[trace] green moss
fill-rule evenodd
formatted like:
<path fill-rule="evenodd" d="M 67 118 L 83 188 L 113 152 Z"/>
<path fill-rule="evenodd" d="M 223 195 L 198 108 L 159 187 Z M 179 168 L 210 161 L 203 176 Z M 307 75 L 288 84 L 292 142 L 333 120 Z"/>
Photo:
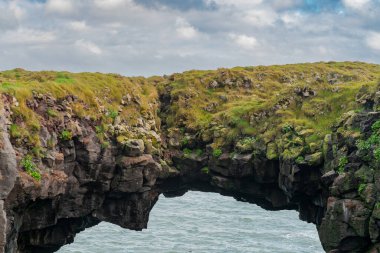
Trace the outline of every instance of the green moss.
<path fill-rule="evenodd" d="M 339 158 L 339 160 L 337 170 L 339 174 L 345 173 L 344 172 L 345 167 L 348 163 L 348 159 L 347 156 L 343 156 Z"/>
<path fill-rule="evenodd" d="M 297 157 L 295 161 L 297 164 L 301 164 L 304 163 L 305 159 L 303 156 L 298 156 L 300 157 Z"/>
<path fill-rule="evenodd" d="M 197 156 L 202 156 L 203 154 L 203 150 L 201 149 L 197 149 L 196 148 L 195 153 Z"/>
<path fill-rule="evenodd" d="M 203 167 L 201 170 L 202 173 L 205 174 L 209 174 L 209 168 L 207 167 Z"/>
<path fill-rule="evenodd" d="M 192 154 L 192 150 L 188 148 L 185 148 L 183 151 L 183 153 L 184 157 L 188 157 Z"/>
<path fill-rule="evenodd" d="M 72 134 L 71 132 L 67 130 L 63 130 L 60 134 L 60 136 L 59 136 L 61 140 L 66 141 L 68 141 L 72 139 Z"/>
<path fill-rule="evenodd" d="M 266 154 L 267 159 L 271 160 L 278 159 L 278 154 L 277 145 L 274 143 L 270 143 L 267 145 Z"/>
<path fill-rule="evenodd" d="M 222 150 L 220 149 L 214 149 L 212 154 L 215 158 L 219 158 L 222 154 Z"/>
<path fill-rule="evenodd" d="M 286 124 L 282 126 L 282 131 L 285 133 L 289 133 L 293 131 L 294 129 L 294 128 L 291 124 L 287 123 Z"/>
<path fill-rule="evenodd" d="M 377 121 L 374 123 L 373 123 L 371 127 L 372 131 L 377 132 L 380 128 L 380 120 L 378 121 Z"/>
<path fill-rule="evenodd" d="M 41 181 L 41 175 L 38 169 L 36 164 L 33 161 L 32 157 L 30 155 L 26 155 L 21 161 L 20 164 L 25 171 L 31 176 L 35 179 L 39 181 L 40 179 Z"/>
<path fill-rule="evenodd" d="M 10 127 L 10 134 L 12 138 L 20 138 L 22 136 L 18 126 L 16 124 L 12 124 Z"/>
<path fill-rule="evenodd" d="M 361 195 L 365 189 L 367 185 L 365 183 L 361 183 L 358 188 L 358 193 Z"/>
<path fill-rule="evenodd" d="M 108 117 L 112 119 L 113 120 L 117 119 L 116 118 L 119 114 L 117 111 L 113 110 L 109 110 L 108 115 Z"/>
<path fill-rule="evenodd" d="M 377 148 L 373 150 L 373 154 L 375 159 L 376 159 L 377 162 L 380 162 L 380 147 L 377 147 Z"/>
<path fill-rule="evenodd" d="M 58 117 L 58 112 L 56 110 L 52 109 L 49 108 L 48 110 L 47 108 L 47 112 L 48 116 L 53 118 Z"/>

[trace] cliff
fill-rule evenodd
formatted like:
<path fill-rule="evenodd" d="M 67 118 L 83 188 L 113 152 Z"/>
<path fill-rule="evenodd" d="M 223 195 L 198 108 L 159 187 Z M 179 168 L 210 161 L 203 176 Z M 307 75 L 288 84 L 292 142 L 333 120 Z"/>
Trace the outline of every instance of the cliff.
<path fill-rule="evenodd" d="M 179 196 L 189 190 L 212 191 L 232 196 L 238 200 L 255 203 L 268 210 L 297 209 L 301 219 L 316 224 L 325 252 L 380 252 L 380 118 L 379 65 L 354 62 L 322 63 L 263 67 L 242 67 L 212 71 L 190 71 L 163 77 L 131 78 L 113 74 L 53 72 L 31 72 L 20 69 L 0 72 L 0 111 L 0 252 L 54 252 L 63 245 L 72 242 L 75 234 L 102 221 L 110 222 L 129 229 L 139 230 L 146 228 L 150 211 L 160 195 Z"/>

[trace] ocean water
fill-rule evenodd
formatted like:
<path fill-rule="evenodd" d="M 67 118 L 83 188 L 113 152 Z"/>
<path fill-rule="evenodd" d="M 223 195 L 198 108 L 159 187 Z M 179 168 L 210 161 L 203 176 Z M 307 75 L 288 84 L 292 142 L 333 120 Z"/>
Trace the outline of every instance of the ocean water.
<path fill-rule="evenodd" d="M 162 195 L 152 210 L 147 229 L 141 232 L 126 230 L 115 225 L 103 222 L 96 226 L 85 230 L 76 236 L 74 243 L 62 247 L 59 253 L 160 253 L 208 253 L 212 252 L 219 253 L 246 253 L 250 252 L 267 253 L 320 253 L 324 252 L 321 246 L 315 226 L 299 220 L 297 211 L 267 211 L 255 205 L 237 201 L 230 197 L 226 197 L 215 193 L 208 193 L 191 191 L 181 197 L 167 198 Z"/>

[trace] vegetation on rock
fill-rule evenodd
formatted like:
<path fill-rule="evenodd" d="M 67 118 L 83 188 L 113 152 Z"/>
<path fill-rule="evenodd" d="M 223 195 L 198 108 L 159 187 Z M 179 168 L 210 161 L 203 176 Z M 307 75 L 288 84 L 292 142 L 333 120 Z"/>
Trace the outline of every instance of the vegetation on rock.
<path fill-rule="evenodd" d="M 36 180 L 40 180 L 41 179 L 41 175 L 38 169 L 36 164 L 33 161 L 31 156 L 30 155 L 26 155 L 21 161 L 20 164 L 25 171 Z"/>

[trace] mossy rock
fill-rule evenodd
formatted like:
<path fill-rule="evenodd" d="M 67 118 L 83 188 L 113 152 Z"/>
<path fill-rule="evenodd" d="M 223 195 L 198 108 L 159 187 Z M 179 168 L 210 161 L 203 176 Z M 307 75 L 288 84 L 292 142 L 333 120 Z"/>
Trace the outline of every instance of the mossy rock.
<path fill-rule="evenodd" d="M 360 169 L 355 172 L 355 177 L 362 183 L 370 183 L 374 182 L 374 169 L 371 168 L 364 165 Z"/>
<path fill-rule="evenodd" d="M 317 166 L 322 164 L 323 162 L 323 156 L 322 152 L 315 152 L 317 153 L 306 155 L 305 158 L 305 163 L 309 165 L 310 166 Z"/>
<path fill-rule="evenodd" d="M 278 159 L 279 158 L 277 146 L 275 143 L 271 142 L 272 143 L 268 143 L 267 148 L 267 150 L 266 155 L 267 159 L 272 160 Z"/>

